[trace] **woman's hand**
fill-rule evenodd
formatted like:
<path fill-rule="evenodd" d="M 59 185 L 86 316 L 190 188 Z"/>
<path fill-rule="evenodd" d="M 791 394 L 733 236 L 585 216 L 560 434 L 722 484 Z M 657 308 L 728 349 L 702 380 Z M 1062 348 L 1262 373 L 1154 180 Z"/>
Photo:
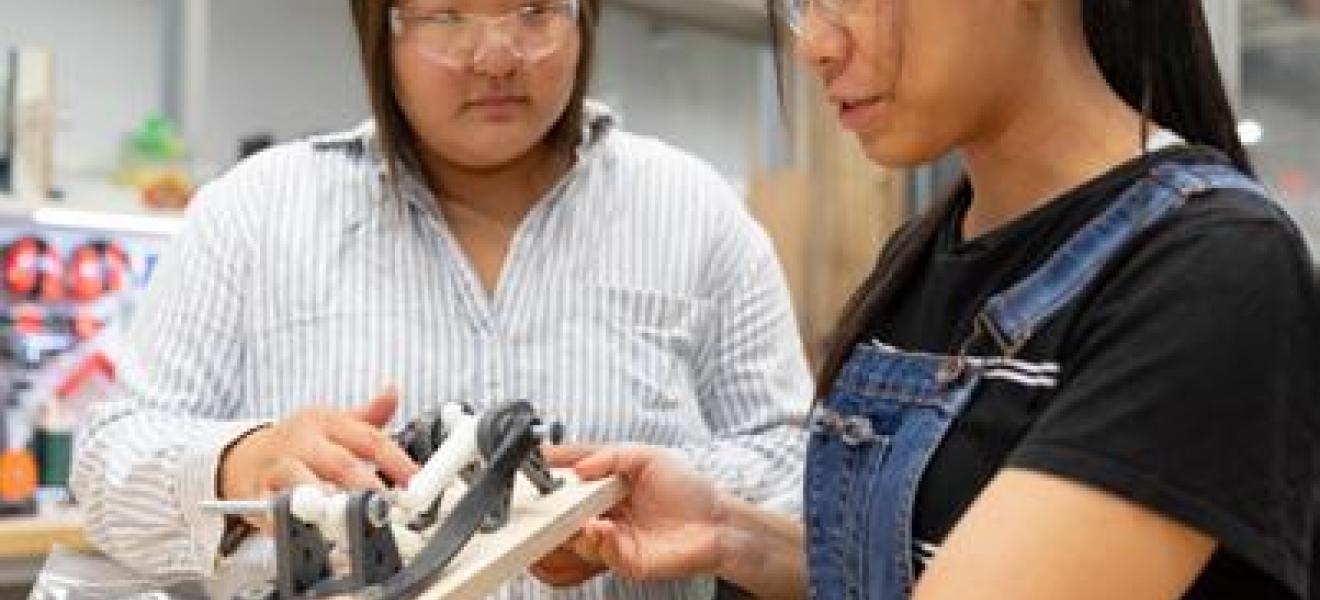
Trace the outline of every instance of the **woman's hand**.
<path fill-rule="evenodd" d="M 419 468 L 382 428 L 388 423 L 397 406 L 397 392 L 388 389 L 364 405 L 351 410 L 311 407 L 302 409 L 283 421 L 248 434 L 228 449 L 221 459 L 219 497 L 228 500 L 257 499 L 304 484 L 328 484 L 340 489 L 383 489 L 386 484 L 377 475 L 378 470 L 395 485 L 405 484 Z"/>
<path fill-rule="evenodd" d="M 803 529 L 796 517 L 768 511 L 721 491 L 667 449 L 632 446 L 612 448 L 550 447 L 543 449 L 552 466 L 573 468 L 584 481 L 614 475 L 622 477 L 628 484 L 627 496 L 600 518 L 588 522 L 574 538 L 532 568 L 532 573 L 547 584 L 559 586 L 577 585 L 607 569 L 634 581 L 654 581 L 712 574 L 738 585 L 758 598 L 795 600 L 806 597 L 806 572 Z"/>
<path fill-rule="evenodd" d="M 723 555 L 720 541 L 724 515 L 724 494 L 670 451 L 654 447 L 630 446 L 610 448 L 569 447 L 546 447 L 544 451 L 552 467 L 571 467 L 586 481 L 613 475 L 621 476 L 628 484 L 628 496 L 603 516 L 587 523 L 574 539 L 533 567 L 532 573 L 549 585 L 564 586 L 580 584 L 607 568 L 629 579 L 643 581 L 672 579 L 718 571 Z"/>

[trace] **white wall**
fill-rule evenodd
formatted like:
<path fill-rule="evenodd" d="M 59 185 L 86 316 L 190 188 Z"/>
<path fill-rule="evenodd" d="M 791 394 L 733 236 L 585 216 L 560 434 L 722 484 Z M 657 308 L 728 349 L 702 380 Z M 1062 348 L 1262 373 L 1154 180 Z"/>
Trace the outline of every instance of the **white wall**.
<path fill-rule="evenodd" d="M 207 164 L 227 164 L 236 158 L 238 141 L 245 134 L 265 131 L 275 134 L 277 140 L 291 139 L 312 133 L 350 128 L 368 115 L 369 110 L 347 1 L 343 0 L 211 0 L 210 57 L 206 87 L 205 137 L 199 149 L 199 158 Z"/>
<path fill-rule="evenodd" d="M 58 130 L 56 136 L 56 168 L 64 171 L 107 166 L 116 158 L 122 136 L 133 129 L 147 114 L 159 108 L 161 96 L 161 2 L 170 0 L 0 0 L 0 45 L 39 45 L 55 50 Z"/>
<path fill-rule="evenodd" d="M 610 5 L 606 10 L 601 25 L 594 95 L 612 105 L 622 114 L 624 126 L 633 131 L 661 136 L 712 162 L 724 174 L 739 183 L 746 179 L 763 119 L 761 93 L 775 90 L 762 63 L 766 50 L 765 44 L 651 17 L 633 9 Z"/>
<path fill-rule="evenodd" d="M 1225 84 L 1234 100 L 1240 99 L 1242 71 L 1241 50 L 1241 13 L 1242 9 L 1240 0 L 1204 0 L 1203 5 L 1206 17 L 1211 29 Z"/>

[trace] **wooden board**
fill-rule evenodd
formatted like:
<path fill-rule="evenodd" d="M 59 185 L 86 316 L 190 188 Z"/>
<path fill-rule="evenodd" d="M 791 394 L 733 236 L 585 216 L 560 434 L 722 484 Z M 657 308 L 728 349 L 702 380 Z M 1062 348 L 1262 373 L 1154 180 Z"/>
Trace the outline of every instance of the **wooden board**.
<path fill-rule="evenodd" d="M 449 567 L 440 582 L 417 598 L 421 600 L 476 600 L 494 593 L 503 583 L 524 573 L 528 567 L 570 538 L 584 523 L 612 507 L 624 495 L 625 485 L 621 480 L 614 478 L 585 483 L 577 481 L 570 472 L 556 472 L 567 480 L 566 486 L 543 498 L 536 497 L 527 486 L 520 486 L 516 492 L 509 525 L 498 531 L 475 537 Z"/>

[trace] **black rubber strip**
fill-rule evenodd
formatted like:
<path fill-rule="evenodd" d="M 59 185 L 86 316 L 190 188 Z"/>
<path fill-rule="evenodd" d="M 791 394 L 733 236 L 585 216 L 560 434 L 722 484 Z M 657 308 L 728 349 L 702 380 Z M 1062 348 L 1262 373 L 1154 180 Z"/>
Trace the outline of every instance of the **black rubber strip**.
<path fill-rule="evenodd" d="M 356 594 L 363 600 L 402 600 L 416 597 L 442 576 L 444 570 L 474 536 L 495 502 L 501 499 L 506 490 L 511 489 L 520 466 L 538 442 L 530 429 L 532 422 L 528 415 L 518 415 L 518 420 L 512 428 L 516 434 L 507 438 L 474 485 L 461 499 L 433 537 L 418 555 L 394 577 L 382 584 L 361 590 Z"/>

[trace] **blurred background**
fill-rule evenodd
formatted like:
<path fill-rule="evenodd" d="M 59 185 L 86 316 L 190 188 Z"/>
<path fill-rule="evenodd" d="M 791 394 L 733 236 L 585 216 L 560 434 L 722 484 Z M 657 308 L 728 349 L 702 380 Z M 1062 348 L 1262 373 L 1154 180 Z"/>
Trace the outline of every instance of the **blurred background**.
<path fill-rule="evenodd" d="M 1242 133 L 1250 143 L 1262 174 L 1307 234 L 1313 253 L 1320 252 L 1320 24 L 1320 0 L 1246 0 L 1242 5 L 1236 55 L 1231 60 L 1240 61 L 1241 113 L 1246 122 Z"/>
<path fill-rule="evenodd" d="M 191 190 L 265 145 L 350 127 L 368 115 L 347 5 L 343 0 L 0 0 L 0 264 L 4 268 L 0 307 L 0 451 L 0 563 L 0 598 L 23 597 L 51 547 L 84 548 L 76 510 L 65 492 L 70 448 L 87 405 L 116 393 L 114 362 L 117 337 L 158 254 L 175 231 Z M 750 208 L 774 236 L 792 288 L 805 341 L 817 357 L 842 303 L 873 262 L 878 245 L 895 226 L 942 192 L 959 173 L 956 156 L 912 172 L 886 172 L 872 167 L 819 107 L 809 77 L 790 80 L 781 101 L 760 0 L 606 0 L 593 95 L 615 108 L 631 131 L 659 136 L 708 160 L 746 195 Z M 1241 110 L 1241 133 L 1257 158 L 1264 178 L 1320 250 L 1320 0 L 1205 0 L 1223 67 Z"/>

